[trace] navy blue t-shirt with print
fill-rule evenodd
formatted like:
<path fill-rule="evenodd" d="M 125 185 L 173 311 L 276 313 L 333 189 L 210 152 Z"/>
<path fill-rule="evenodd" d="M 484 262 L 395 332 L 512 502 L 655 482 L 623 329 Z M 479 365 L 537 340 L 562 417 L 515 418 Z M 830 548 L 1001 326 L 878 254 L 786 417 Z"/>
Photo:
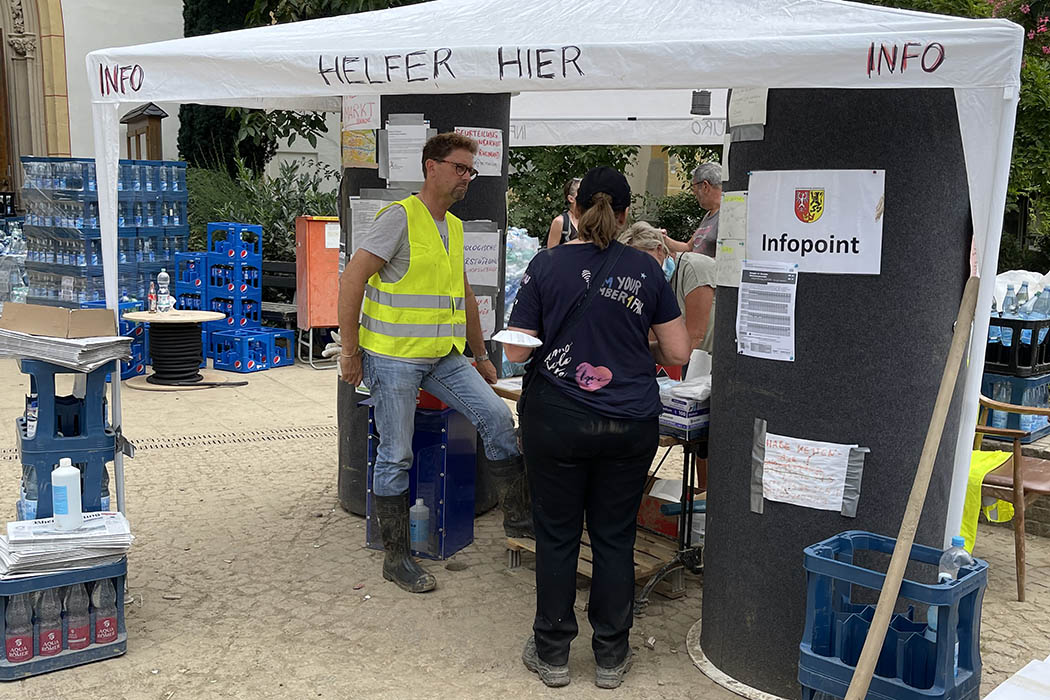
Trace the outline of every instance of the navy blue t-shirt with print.
<path fill-rule="evenodd" d="M 611 272 L 602 279 L 595 279 L 606 255 L 613 253 L 612 247 L 602 251 L 592 243 L 562 245 L 540 252 L 530 263 L 523 279 L 508 325 L 537 332 L 540 340 L 551 341 L 547 333 L 557 333 L 591 284 L 601 285 L 598 292 L 568 337 L 562 337 L 539 370 L 560 390 L 607 417 L 638 420 L 660 416 L 661 404 L 655 377 L 655 363 L 648 346 L 648 334 L 652 325 L 668 322 L 680 316 L 677 300 L 658 263 L 650 254 L 629 247 L 624 250 Z M 546 344 L 533 351 L 540 357 L 551 350 Z"/>

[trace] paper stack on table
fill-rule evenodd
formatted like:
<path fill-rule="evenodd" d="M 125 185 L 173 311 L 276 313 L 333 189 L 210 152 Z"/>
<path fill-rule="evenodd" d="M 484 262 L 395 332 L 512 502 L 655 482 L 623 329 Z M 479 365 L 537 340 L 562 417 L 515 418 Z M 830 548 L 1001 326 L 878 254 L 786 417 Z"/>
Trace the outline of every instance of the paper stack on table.
<path fill-rule="evenodd" d="M 39 336 L 0 328 L 0 355 L 4 355 L 44 361 L 85 372 L 90 371 L 115 360 L 131 360 L 130 346 L 133 338 L 122 336 L 108 336 L 71 339 L 49 336 Z"/>
<path fill-rule="evenodd" d="M 8 522 L 6 536 L 0 534 L 0 580 L 24 577 L 114 563 L 124 557 L 134 539 L 128 522 L 122 513 L 103 512 L 99 513 L 84 513 L 82 527 L 72 531 L 56 530 L 53 518 Z"/>

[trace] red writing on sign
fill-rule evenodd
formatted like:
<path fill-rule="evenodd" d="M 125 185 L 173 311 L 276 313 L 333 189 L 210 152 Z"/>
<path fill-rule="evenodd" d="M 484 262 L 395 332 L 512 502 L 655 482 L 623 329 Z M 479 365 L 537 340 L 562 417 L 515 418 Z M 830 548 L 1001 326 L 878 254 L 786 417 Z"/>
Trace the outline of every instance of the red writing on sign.
<path fill-rule="evenodd" d="M 870 79 L 873 73 L 882 76 L 884 70 L 890 74 L 898 73 L 902 74 L 907 70 L 918 65 L 925 73 L 931 73 L 935 71 L 942 65 L 946 56 L 945 48 L 940 42 L 931 42 L 924 45 L 918 42 L 906 42 L 902 45 L 894 44 L 889 45 L 872 42 L 867 53 L 867 74 Z"/>
<path fill-rule="evenodd" d="M 101 95 L 106 96 L 114 93 L 127 94 L 128 90 L 135 93 L 141 89 L 144 79 L 144 71 L 139 64 L 128 66 L 99 66 L 99 87 Z"/>

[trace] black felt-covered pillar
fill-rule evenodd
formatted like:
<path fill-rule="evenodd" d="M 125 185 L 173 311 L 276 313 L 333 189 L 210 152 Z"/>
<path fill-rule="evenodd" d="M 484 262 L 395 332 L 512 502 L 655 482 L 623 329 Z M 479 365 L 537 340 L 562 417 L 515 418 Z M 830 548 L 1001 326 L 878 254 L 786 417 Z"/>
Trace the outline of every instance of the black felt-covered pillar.
<path fill-rule="evenodd" d="M 439 95 L 394 95 L 381 97 L 381 122 L 384 127 L 389 114 L 421 114 L 439 133 L 452 131 L 457 127 L 475 127 L 498 128 L 504 132 L 504 157 L 500 176 L 480 176 L 471 182 L 466 198 L 451 207 L 451 213 L 463 220 L 487 219 L 495 222 L 504 233 L 507 225 L 507 153 L 509 138 L 510 94 L 445 94 Z M 347 444 L 341 439 L 339 474 L 341 503 L 346 510 L 363 514 L 364 495 L 351 497 L 351 493 L 364 488 L 367 458 L 360 460 L 359 455 L 367 455 L 367 449 L 351 443 L 360 431 L 351 431 L 352 410 L 339 410 L 340 435 L 347 435 Z M 387 185 L 374 169 L 346 168 L 343 172 L 340 194 L 340 215 L 345 231 L 348 221 L 348 197 L 358 195 L 362 188 L 382 188 Z M 479 448 L 475 493 L 476 512 L 480 513 L 490 509 L 496 504 L 497 496 L 483 450 Z M 500 365 L 499 349 L 489 342 L 494 364 Z M 503 318 L 503 296 L 498 294 L 497 318 Z M 340 403 L 349 407 L 351 402 Z"/>
<path fill-rule="evenodd" d="M 736 288 L 717 288 L 701 648 L 718 669 L 751 686 L 783 697 L 800 697 L 797 668 L 806 604 L 803 548 L 840 532 L 856 528 L 896 536 L 926 434 L 969 264 L 972 229 L 964 161 L 953 90 L 769 90 L 764 140 L 731 144 L 730 177 L 723 190 L 746 190 L 751 170 L 885 169 L 886 181 L 881 273 L 877 276 L 801 274 L 797 289 L 795 362 L 779 362 L 736 355 L 735 341 Z M 763 514 L 751 513 L 749 499 L 754 418 L 766 419 L 769 433 L 869 447 L 856 518 L 766 500 Z M 942 544 L 958 426 L 961 377 L 945 428 L 916 542 L 934 546 Z"/>

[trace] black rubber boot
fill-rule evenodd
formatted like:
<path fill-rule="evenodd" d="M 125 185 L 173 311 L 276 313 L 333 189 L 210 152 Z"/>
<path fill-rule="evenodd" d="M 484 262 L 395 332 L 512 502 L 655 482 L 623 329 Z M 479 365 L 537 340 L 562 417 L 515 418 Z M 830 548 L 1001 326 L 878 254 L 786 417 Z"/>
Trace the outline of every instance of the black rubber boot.
<path fill-rule="evenodd" d="M 524 537 L 535 539 L 530 492 L 522 458 L 520 456 L 491 462 L 492 472 L 499 496 L 504 516 L 504 524 L 505 534 L 509 537 Z"/>
<path fill-rule="evenodd" d="M 411 556 L 409 541 L 409 498 L 407 492 L 397 496 L 373 496 L 374 513 L 377 517 L 385 554 L 383 565 L 383 578 L 397 584 L 400 588 L 413 593 L 421 593 L 433 590 L 437 586 L 435 577 L 421 568 Z"/>

